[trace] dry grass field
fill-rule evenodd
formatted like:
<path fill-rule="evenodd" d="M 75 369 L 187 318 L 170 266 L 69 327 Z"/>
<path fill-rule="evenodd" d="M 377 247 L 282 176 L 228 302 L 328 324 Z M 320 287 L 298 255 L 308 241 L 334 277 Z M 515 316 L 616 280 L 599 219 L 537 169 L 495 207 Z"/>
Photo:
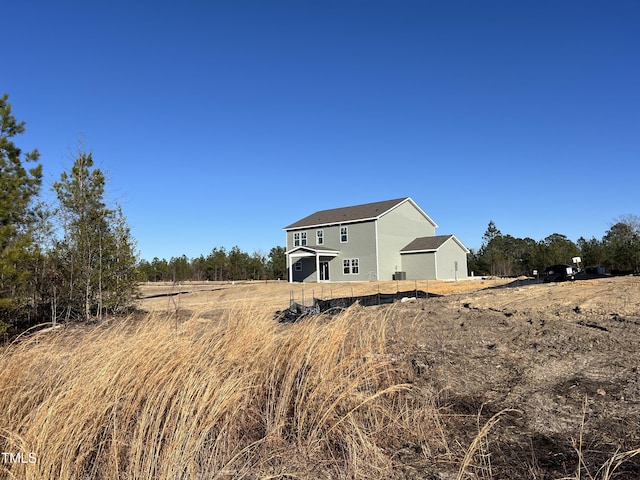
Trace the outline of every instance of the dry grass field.
<path fill-rule="evenodd" d="M 368 478 L 463 479 L 640 479 L 640 282 L 637 276 L 555 284 L 525 285 L 501 289 L 499 280 L 447 283 L 400 282 L 302 286 L 279 283 L 160 285 L 143 286 L 142 313 L 89 325 L 72 325 L 28 334 L 2 349 L 0 391 L 0 478 L 55 479 L 299 479 Z M 288 307 L 290 299 L 332 298 L 425 289 L 445 296 L 366 307 L 356 305 L 331 315 L 311 315 L 292 325 L 275 322 L 274 312 Z"/>
<path fill-rule="evenodd" d="M 487 279 L 479 278 L 457 282 L 447 281 L 392 281 L 370 282 L 295 284 L 275 281 L 265 282 L 187 282 L 176 284 L 168 282 L 147 283 L 141 285 L 141 308 L 147 311 L 174 311 L 178 309 L 186 309 L 192 311 L 234 308 L 248 304 L 259 305 L 264 308 L 275 310 L 287 308 L 291 299 L 304 303 L 310 303 L 313 297 L 324 299 L 359 296 L 380 293 L 394 293 L 398 291 L 426 291 L 436 294 L 449 294 L 476 290 L 510 283 L 514 280 L 492 277 Z"/>

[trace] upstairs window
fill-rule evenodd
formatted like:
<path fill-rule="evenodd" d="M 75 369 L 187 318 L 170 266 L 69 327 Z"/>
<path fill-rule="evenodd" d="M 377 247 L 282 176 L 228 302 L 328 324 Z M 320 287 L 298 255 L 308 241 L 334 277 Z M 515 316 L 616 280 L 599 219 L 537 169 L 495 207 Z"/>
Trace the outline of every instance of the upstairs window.
<path fill-rule="evenodd" d="M 301 235 L 301 240 L 300 244 L 303 246 L 307 245 L 307 232 L 301 232 L 300 237 Z"/>
<path fill-rule="evenodd" d="M 340 227 L 340 242 L 343 243 L 347 243 L 348 241 L 348 229 L 345 225 L 344 227 Z"/>
<path fill-rule="evenodd" d="M 324 241 L 323 234 L 323 230 L 317 230 L 316 233 L 316 244 L 319 245 L 323 245 Z"/>
<path fill-rule="evenodd" d="M 300 233 L 298 232 L 296 233 L 294 233 L 294 246 L 300 246 Z"/>

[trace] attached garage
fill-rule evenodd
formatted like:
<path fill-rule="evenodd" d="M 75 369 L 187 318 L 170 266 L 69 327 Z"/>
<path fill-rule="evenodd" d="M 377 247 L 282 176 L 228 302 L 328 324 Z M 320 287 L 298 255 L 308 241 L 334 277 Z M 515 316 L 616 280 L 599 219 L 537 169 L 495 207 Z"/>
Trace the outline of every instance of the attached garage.
<path fill-rule="evenodd" d="M 418 237 L 400 250 L 402 261 L 402 268 L 408 279 L 458 280 L 467 278 L 467 255 L 470 251 L 453 235 Z"/>

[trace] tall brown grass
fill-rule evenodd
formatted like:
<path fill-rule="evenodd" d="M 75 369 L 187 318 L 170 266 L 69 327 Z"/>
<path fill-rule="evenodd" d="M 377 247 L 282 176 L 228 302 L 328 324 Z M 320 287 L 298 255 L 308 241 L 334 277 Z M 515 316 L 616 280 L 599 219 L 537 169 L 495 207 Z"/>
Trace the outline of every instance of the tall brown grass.
<path fill-rule="evenodd" d="M 194 315 L 185 321 L 165 312 L 92 325 L 70 326 L 23 336 L 0 353 L 0 478 L 54 479 L 361 478 L 420 478 L 426 472 L 448 471 L 448 478 L 494 478 L 487 438 L 508 410 L 503 410 L 482 424 L 478 413 L 478 432 L 450 432 L 447 418 L 455 415 L 424 385 L 416 388 L 410 358 L 402 355 L 411 348 L 413 327 L 399 326 L 390 314 L 394 308 L 366 309 L 355 306 L 334 317 L 321 316 L 289 325 L 278 324 L 263 307 L 237 306 L 210 320 Z M 582 455 L 573 479 L 612 480 L 617 469 L 640 451 L 616 452 L 593 476 L 587 473 Z"/>
<path fill-rule="evenodd" d="M 439 449 L 438 414 L 430 398 L 405 383 L 410 374 L 386 350 L 387 317 L 364 315 L 362 309 L 352 308 L 335 317 L 282 326 L 257 309 L 246 307 L 205 322 L 196 316 L 182 323 L 164 313 L 92 326 L 69 327 L 32 335 L 7 348 L 0 359 L 0 446 L 3 452 L 33 453 L 38 460 L 0 463 L 5 478 L 109 479 L 138 478 L 179 479 L 290 476 L 294 478 L 384 478 L 394 470 L 390 452 L 409 442 Z"/>

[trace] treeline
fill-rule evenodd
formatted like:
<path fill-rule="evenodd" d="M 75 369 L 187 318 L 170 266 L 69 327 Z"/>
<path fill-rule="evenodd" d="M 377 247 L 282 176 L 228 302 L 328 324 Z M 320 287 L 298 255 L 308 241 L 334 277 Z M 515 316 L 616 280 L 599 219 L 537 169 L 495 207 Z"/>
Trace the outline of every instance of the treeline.
<path fill-rule="evenodd" d="M 581 257 L 581 267 L 600 267 L 613 274 L 626 273 L 636 273 L 640 271 L 640 218 L 633 215 L 626 215 L 617 220 L 604 235 L 601 239 L 580 237 L 576 243 L 561 234 L 555 233 L 539 241 L 529 238 L 517 238 L 510 235 L 503 235 L 493 221 L 490 222 L 482 240 L 481 248 L 470 253 L 468 257 L 469 272 L 478 275 L 489 275 L 508 276 L 531 275 L 535 269 L 541 274 L 545 267 L 556 264 L 572 264 L 573 257 Z"/>
<path fill-rule="evenodd" d="M 44 203 L 41 194 L 43 168 L 38 162 L 40 153 L 36 150 L 24 154 L 14 142 L 13 138 L 25 132 L 25 123 L 18 121 L 11 113 L 11 106 L 5 93 L 0 99 L 0 333 L 4 333 L 12 326 L 22 329 L 37 323 L 73 319 L 88 319 L 108 313 L 117 313 L 128 309 L 135 298 L 137 279 L 135 245 L 125 218 L 118 204 L 109 205 L 105 199 L 105 176 L 98 168 L 94 168 L 92 154 L 79 149 L 71 169 L 62 173 L 53 186 L 56 200 L 52 206 Z"/>
<path fill-rule="evenodd" d="M 138 261 L 132 236 L 125 218 L 118 204 L 109 204 L 105 198 L 105 176 L 94 164 L 92 154 L 79 148 L 70 170 L 63 172 L 53 186 L 56 200 L 53 205 L 46 205 L 41 195 L 43 169 L 36 149 L 25 154 L 14 142 L 14 138 L 25 132 L 25 123 L 14 119 L 6 93 L 0 99 L 0 334 L 14 325 L 23 328 L 41 322 L 88 318 L 126 311 L 134 304 L 138 281 L 211 281 L 287 279 L 284 247 L 273 247 L 268 255 L 261 252 L 248 253 L 235 246 L 229 250 L 216 247 L 206 256 L 189 259 L 185 256 Z M 479 275 L 531 275 L 534 270 L 542 271 L 548 265 L 571 262 L 573 257 L 581 256 L 583 266 L 605 267 L 611 272 L 638 272 L 640 268 L 640 219 L 630 215 L 620 219 L 599 239 L 580 238 L 576 244 L 563 235 L 555 233 L 539 241 L 502 234 L 491 221 L 483 237 L 481 248 L 469 254 L 469 271 Z"/>
<path fill-rule="evenodd" d="M 271 249 L 268 255 L 258 252 L 252 254 L 242 251 L 239 247 L 235 246 L 228 251 L 224 247 L 214 248 L 207 256 L 201 255 L 191 260 L 185 256 L 173 257 L 169 260 L 156 258 L 151 261 L 141 260 L 138 265 L 139 277 L 141 281 L 165 281 L 177 282 L 190 280 L 195 281 L 226 281 L 249 280 L 282 279 L 286 280 L 287 276 L 285 253 L 285 249 L 279 246 Z"/>

